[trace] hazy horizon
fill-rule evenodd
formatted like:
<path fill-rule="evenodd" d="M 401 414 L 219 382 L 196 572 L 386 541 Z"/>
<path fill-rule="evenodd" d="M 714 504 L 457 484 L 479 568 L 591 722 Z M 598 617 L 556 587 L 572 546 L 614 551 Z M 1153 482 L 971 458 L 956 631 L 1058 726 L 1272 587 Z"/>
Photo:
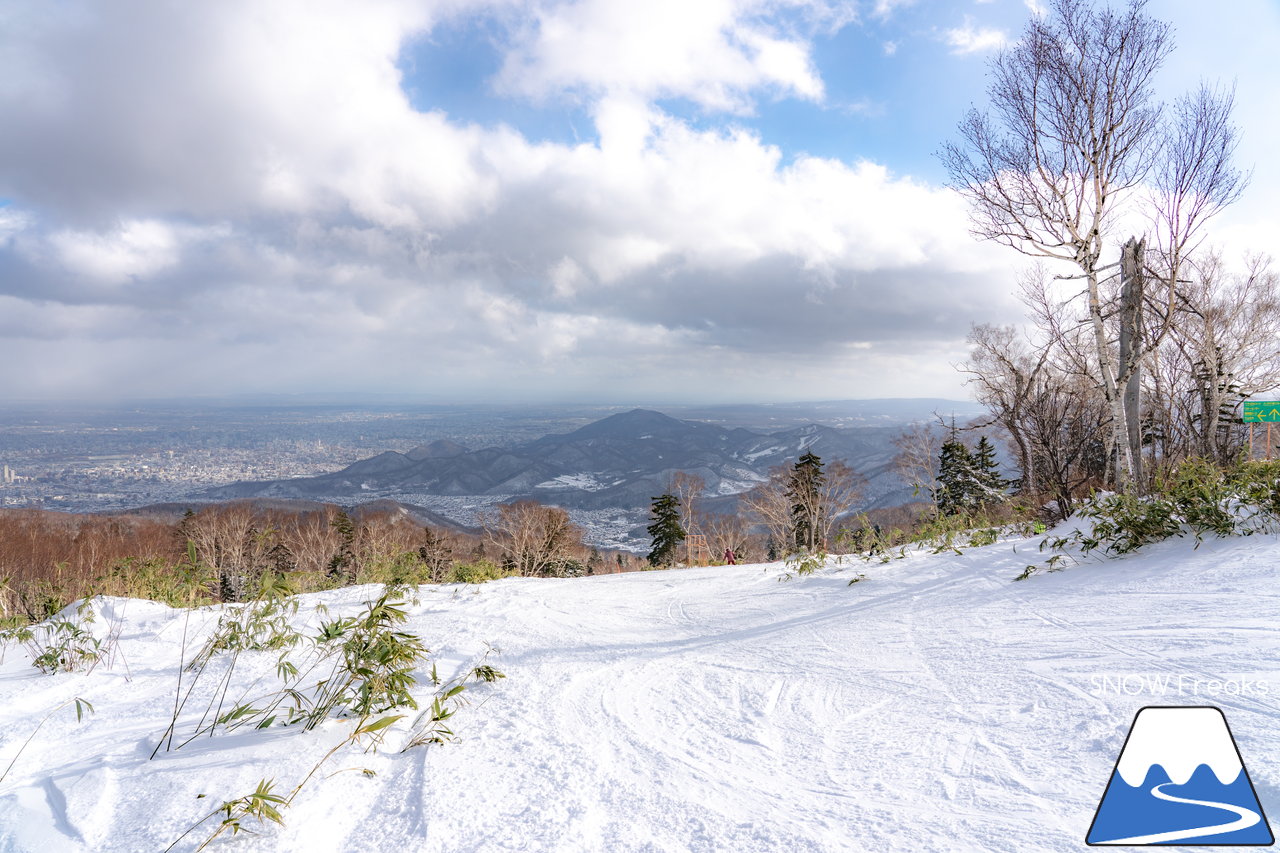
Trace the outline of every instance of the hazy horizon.
<path fill-rule="evenodd" d="M 557 399 L 515 399 L 501 400 L 431 399 L 422 395 L 390 392 L 304 392 L 288 393 L 246 392 L 235 394 L 158 397 L 54 397 L 0 398 L 0 406 L 35 408 L 56 406 L 116 408 L 177 406 L 214 407 L 258 406 L 286 408 L 290 406 L 361 407 L 412 407 L 450 409 L 617 409 L 675 409 L 801 408 L 855 404 L 949 403 L 982 409 L 982 404 L 972 399 L 925 396 L 911 397 L 877 397 L 810 400 L 796 399 L 709 401 L 688 398 L 659 400 Z"/>

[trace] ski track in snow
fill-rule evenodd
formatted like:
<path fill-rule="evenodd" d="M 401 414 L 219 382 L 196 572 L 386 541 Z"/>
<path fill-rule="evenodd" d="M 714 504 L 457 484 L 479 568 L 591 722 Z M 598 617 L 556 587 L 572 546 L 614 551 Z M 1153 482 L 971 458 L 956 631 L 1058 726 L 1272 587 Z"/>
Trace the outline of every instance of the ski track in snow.
<path fill-rule="evenodd" d="M 1280 694 L 1280 589 L 1273 569 L 1278 537 L 1254 537 L 1203 543 L 1169 542 L 1122 561 L 1096 561 L 1015 584 L 1009 580 L 1038 557 L 1035 539 L 879 564 L 856 560 L 781 584 L 779 565 L 704 568 L 562 580 L 510 579 L 474 587 L 422 587 L 408 627 L 424 637 L 445 678 L 468 667 L 492 641 L 502 652 L 490 661 L 509 678 L 468 688 L 469 703 L 452 720 L 459 742 L 399 753 L 408 720 L 395 725 L 380 752 L 346 749 L 327 763 L 284 813 L 285 826 L 256 826 L 218 849 L 254 851 L 773 851 L 1077 851 L 1084 839 L 1134 712 L 1148 704 L 1217 704 L 1226 711 L 1265 809 L 1280 786 L 1278 695 L 1130 695 L 1096 692 L 1091 679 L 1104 674 L 1157 673 L 1204 679 L 1247 673 Z M 72 707 L 58 711 L 32 740 L 0 787 L 0 851 L 161 851 L 201 816 L 270 777 L 286 795 L 350 726 L 337 720 L 310 733 L 281 728 L 216 735 L 147 760 L 170 718 L 184 614 L 150 602 L 113 600 L 107 606 L 123 619 L 118 658 L 89 674 L 39 675 L 14 648 L 0 664 L 0 770 L 14 757 L 39 720 L 75 695 L 91 700 L 97 712 L 78 724 Z M 304 598 L 300 618 L 322 599 L 336 616 L 354 612 L 380 590 L 364 586 Z M 273 680 L 275 654 L 243 654 L 236 670 L 264 693 Z M 213 609 L 190 614 L 188 656 L 217 616 Z M 190 730 L 204 706 L 192 700 L 179 731 Z M 213 826 L 188 836 L 176 850 L 193 850 Z"/>

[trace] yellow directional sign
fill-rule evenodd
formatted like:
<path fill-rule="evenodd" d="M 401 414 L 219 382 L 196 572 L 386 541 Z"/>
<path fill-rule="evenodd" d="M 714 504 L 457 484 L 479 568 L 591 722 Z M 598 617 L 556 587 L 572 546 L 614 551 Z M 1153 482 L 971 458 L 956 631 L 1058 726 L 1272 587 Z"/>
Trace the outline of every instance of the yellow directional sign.
<path fill-rule="evenodd" d="M 1243 422 L 1280 422 L 1280 401 L 1245 401 L 1243 405 Z"/>

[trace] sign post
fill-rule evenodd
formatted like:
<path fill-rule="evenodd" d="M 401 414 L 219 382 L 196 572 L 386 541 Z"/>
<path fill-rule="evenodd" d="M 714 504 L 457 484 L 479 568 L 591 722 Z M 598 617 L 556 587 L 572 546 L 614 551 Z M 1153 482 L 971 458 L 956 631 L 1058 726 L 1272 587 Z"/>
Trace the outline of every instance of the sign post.
<path fill-rule="evenodd" d="M 1267 422 L 1267 461 L 1271 459 L 1272 450 L 1271 423 L 1280 421 L 1280 401 L 1245 401 L 1243 405 L 1242 420 L 1250 425 L 1250 459 L 1253 459 L 1253 423 Z"/>
<path fill-rule="evenodd" d="M 686 537 L 687 564 L 692 566 L 696 560 L 699 566 L 704 565 L 710 562 L 710 553 L 705 534 L 691 534 Z"/>

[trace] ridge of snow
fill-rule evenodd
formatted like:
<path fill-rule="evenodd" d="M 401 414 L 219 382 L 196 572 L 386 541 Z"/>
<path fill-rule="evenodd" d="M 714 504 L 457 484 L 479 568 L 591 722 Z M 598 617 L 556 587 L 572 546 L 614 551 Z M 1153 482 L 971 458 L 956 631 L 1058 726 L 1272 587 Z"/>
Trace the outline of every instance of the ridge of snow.
<path fill-rule="evenodd" d="M 775 445 L 764 449 L 749 453 L 744 454 L 740 457 L 749 462 L 753 462 L 762 457 L 786 452 L 789 449 L 785 446 Z"/>

